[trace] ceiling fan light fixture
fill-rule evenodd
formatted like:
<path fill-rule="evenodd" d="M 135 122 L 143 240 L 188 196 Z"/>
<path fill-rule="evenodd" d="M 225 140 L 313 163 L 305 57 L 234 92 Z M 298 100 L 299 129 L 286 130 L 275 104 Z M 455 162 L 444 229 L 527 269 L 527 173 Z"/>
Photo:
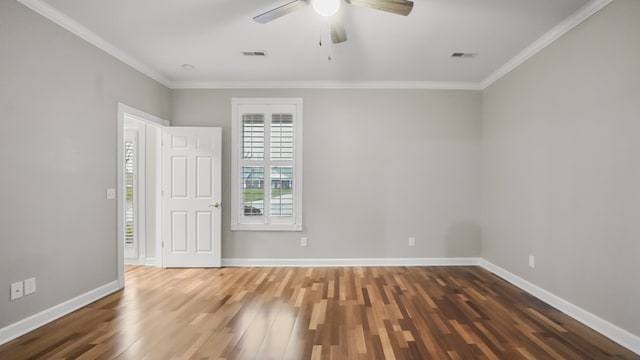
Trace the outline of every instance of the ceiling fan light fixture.
<path fill-rule="evenodd" d="M 333 15 L 337 13 L 340 7 L 342 0 L 312 0 L 312 7 L 319 15 L 328 17 Z"/>

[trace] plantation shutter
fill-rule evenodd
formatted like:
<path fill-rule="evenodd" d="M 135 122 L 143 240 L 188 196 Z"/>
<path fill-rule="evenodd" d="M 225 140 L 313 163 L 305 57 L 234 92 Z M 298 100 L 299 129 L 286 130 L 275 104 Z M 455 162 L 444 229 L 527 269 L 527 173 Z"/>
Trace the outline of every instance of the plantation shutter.
<path fill-rule="evenodd" d="M 238 105 L 234 107 L 233 138 L 235 143 L 232 157 L 233 167 L 233 183 L 234 199 L 232 210 L 232 230 L 299 230 L 301 226 L 301 187 L 297 180 L 301 178 L 301 154 L 296 152 L 301 150 L 299 119 L 301 120 L 301 101 L 270 103 L 273 99 L 269 99 L 267 103 L 256 103 L 237 101 Z"/>
<path fill-rule="evenodd" d="M 125 157 L 125 192 L 126 196 L 125 199 L 125 247 L 133 247 L 135 244 L 135 237 L 134 228 L 135 224 L 134 189 L 134 177 L 135 145 L 134 141 L 128 140 L 125 143 L 125 149 L 124 153 Z"/>

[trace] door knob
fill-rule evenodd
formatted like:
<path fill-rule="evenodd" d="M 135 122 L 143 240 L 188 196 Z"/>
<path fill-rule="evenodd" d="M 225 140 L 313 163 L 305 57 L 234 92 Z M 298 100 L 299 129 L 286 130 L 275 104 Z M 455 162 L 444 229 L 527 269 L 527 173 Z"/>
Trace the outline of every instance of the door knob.
<path fill-rule="evenodd" d="M 216 203 L 212 204 L 209 205 L 210 208 L 216 208 L 220 207 L 220 205 L 217 201 Z"/>

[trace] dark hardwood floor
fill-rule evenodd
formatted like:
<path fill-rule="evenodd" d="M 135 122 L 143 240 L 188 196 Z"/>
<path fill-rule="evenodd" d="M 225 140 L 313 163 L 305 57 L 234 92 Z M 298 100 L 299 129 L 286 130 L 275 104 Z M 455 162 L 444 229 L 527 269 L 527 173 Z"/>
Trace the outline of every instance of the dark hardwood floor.
<path fill-rule="evenodd" d="M 638 356 L 479 267 L 399 267 L 164 269 L 148 267 L 127 267 L 126 272 L 126 288 L 0 347 L 0 359 L 319 359 L 640 359 Z"/>

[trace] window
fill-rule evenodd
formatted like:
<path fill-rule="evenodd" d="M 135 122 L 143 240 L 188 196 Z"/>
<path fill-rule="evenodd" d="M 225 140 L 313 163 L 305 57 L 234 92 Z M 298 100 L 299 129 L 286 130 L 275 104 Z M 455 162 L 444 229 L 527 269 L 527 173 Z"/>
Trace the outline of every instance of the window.
<path fill-rule="evenodd" d="M 135 170 L 134 165 L 135 157 L 135 142 L 133 138 L 125 140 L 125 148 L 124 152 L 125 158 L 125 191 L 126 195 L 125 200 L 125 248 L 131 248 L 135 246 L 135 222 L 135 198 L 134 191 L 136 190 L 135 181 Z"/>
<path fill-rule="evenodd" d="M 232 179 L 231 230 L 257 230 L 298 231 L 302 229 L 302 99 L 269 99 L 236 98 L 232 99 Z"/>

